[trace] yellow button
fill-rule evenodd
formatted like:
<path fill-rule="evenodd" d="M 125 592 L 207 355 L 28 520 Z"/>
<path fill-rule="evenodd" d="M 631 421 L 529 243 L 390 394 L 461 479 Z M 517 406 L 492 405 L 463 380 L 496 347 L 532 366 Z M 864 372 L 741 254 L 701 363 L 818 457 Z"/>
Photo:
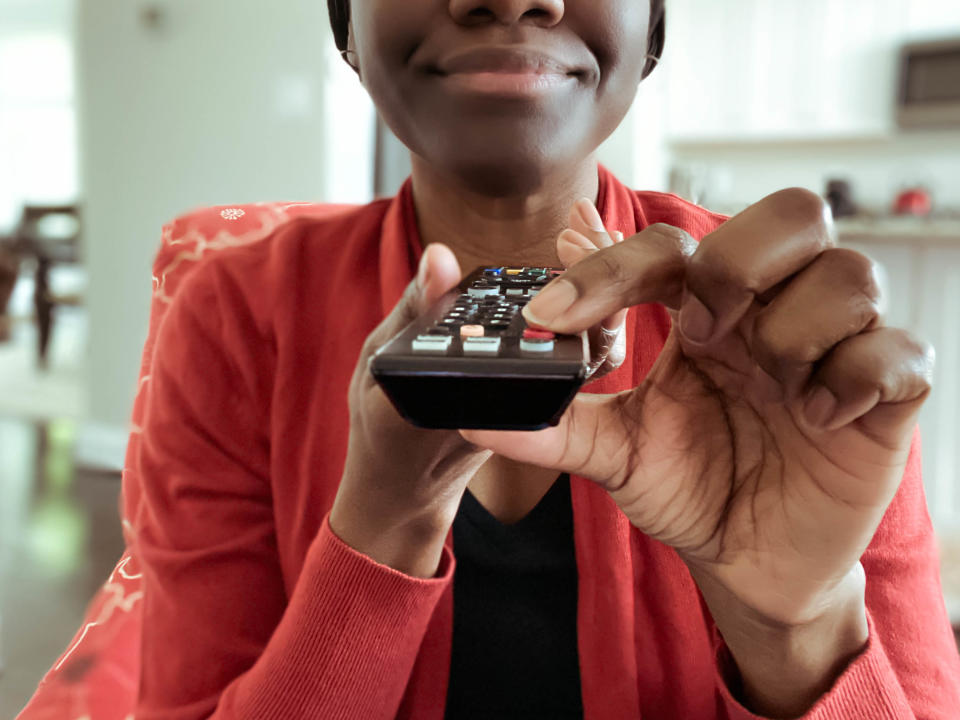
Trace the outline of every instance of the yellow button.
<path fill-rule="evenodd" d="M 522 273 L 523 272 L 522 268 L 510 268 L 506 270 L 506 274 L 509 275 L 517 275 Z"/>
<path fill-rule="evenodd" d="M 484 337 L 484 328 L 480 325 L 463 325 L 460 332 L 461 338 L 474 337 Z"/>

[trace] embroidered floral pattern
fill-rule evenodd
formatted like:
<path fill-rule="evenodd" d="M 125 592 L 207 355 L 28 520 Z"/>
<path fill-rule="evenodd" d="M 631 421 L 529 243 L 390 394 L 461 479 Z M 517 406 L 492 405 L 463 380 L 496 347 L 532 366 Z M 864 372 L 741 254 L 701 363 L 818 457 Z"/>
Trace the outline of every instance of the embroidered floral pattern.
<path fill-rule="evenodd" d="M 243 209 L 235 208 L 231 208 L 222 210 L 220 214 L 222 218 L 229 221 L 233 221 L 238 220 L 243 217 L 246 213 Z"/>

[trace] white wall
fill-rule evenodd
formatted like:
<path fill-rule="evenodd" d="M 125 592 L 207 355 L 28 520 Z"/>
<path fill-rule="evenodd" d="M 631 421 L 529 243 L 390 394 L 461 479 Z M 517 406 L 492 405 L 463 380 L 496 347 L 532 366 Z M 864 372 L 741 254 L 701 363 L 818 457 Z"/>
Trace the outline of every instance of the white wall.
<path fill-rule="evenodd" d="M 151 283 L 150 264 L 158 245 L 162 222 L 197 206 L 271 200 L 317 200 L 325 195 L 323 98 L 324 50 L 329 33 L 326 3 L 311 0 L 287 0 L 282 7 L 259 0 L 168 0 L 151 4 L 124 0 L 80 0 L 78 12 L 78 90 L 80 102 L 81 187 L 86 206 L 87 265 L 90 276 L 89 427 L 122 441 L 132 405 L 141 349 L 146 333 Z M 141 11 L 152 5 L 162 13 L 162 22 L 153 29 L 142 22 Z"/>

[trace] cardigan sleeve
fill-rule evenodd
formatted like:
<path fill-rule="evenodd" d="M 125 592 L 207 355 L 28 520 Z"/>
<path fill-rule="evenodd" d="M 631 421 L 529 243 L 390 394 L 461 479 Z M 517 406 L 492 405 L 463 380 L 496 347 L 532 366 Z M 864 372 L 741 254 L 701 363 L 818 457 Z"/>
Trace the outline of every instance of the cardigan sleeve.
<path fill-rule="evenodd" d="M 847 720 L 858 717 L 873 720 L 953 720 L 960 712 L 960 658 L 944 605 L 939 576 L 938 555 L 921 481 L 919 433 L 915 433 L 902 483 L 862 560 L 867 579 L 866 594 L 869 640 L 864 650 L 855 658 L 825 695 L 803 716 L 803 720 Z M 735 700 L 725 679 L 736 675 L 729 652 L 717 639 L 717 680 L 721 702 L 728 720 L 761 720 Z"/>
<path fill-rule="evenodd" d="M 270 341 L 237 297 L 243 295 L 210 263 L 205 263 L 177 294 L 159 330 L 136 465 L 143 494 L 132 521 L 137 552 L 142 565 L 144 594 L 140 684 L 135 715 L 139 720 L 349 718 L 392 719 L 397 711 L 431 614 L 452 577 L 453 557 L 446 551 L 435 579 L 416 579 L 379 564 L 347 546 L 333 534 L 325 516 L 308 551 L 299 577 L 288 598 L 280 568 L 271 496 L 269 431 Z"/>

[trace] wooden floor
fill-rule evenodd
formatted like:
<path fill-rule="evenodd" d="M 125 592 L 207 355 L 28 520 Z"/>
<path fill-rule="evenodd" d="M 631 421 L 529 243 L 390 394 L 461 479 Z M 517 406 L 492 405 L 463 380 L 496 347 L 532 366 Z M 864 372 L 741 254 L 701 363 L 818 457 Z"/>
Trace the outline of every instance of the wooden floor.
<path fill-rule="evenodd" d="M 3 663 L 0 678 L 0 718 L 13 718 L 30 697 L 43 674 L 56 660 L 80 625 L 86 603 L 110 573 L 123 548 L 118 508 L 119 475 L 85 472 L 74 467 L 71 456 L 77 423 L 67 420 L 39 424 L 0 418 L 0 605 L 0 651 Z"/>

